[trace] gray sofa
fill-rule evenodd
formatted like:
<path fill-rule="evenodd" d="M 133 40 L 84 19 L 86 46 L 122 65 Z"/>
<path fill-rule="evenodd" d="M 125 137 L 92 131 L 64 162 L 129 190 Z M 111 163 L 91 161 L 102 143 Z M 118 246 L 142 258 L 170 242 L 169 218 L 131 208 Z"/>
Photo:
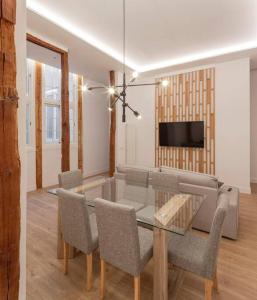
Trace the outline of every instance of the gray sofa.
<path fill-rule="evenodd" d="M 193 228 L 208 232 L 210 231 L 214 213 L 219 203 L 219 197 L 222 193 L 226 193 L 229 199 L 229 209 L 224 223 L 223 236 L 233 239 L 237 239 L 239 214 L 239 190 L 234 187 L 230 187 L 223 184 L 219 183 L 218 178 L 214 176 L 205 174 L 177 169 L 165 166 L 161 166 L 160 168 L 149 168 L 141 166 L 125 165 L 119 165 L 115 174 L 115 178 L 125 178 L 126 171 L 132 169 L 137 170 L 145 170 L 149 171 L 149 184 L 151 184 L 151 174 L 154 172 L 159 172 L 168 174 L 172 174 L 177 182 L 178 189 L 182 192 L 201 194 L 207 195 L 207 197 L 196 217 L 193 224 Z"/>

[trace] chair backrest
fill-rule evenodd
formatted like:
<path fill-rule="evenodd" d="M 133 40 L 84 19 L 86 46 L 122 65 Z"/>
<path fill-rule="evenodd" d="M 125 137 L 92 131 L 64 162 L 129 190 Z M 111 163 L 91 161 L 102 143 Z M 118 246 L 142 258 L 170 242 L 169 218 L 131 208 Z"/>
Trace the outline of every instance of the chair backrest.
<path fill-rule="evenodd" d="M 97 221 L 99 239 L 100 255 L 103 260 L 128 273 L 134 276 L 138 275 L 140 267 L 140 250 L 138 230 L 135 209 L 132 207 L 108 201 L 99 198 L 95 200 L 95 209 Z"/>
<path fill-rule="evenodd" d="M 148 186 L 149 175 L 149 171 L 143 170 L 137 170 L 129 169 L 125 171 L 125 180 L 127 184 L 136 185 L 146 187 Z"/>
<path fill-rule="evenodd" d="M 71 188 L 81 185 L 83 181 L 82 175 L 82 171 L 80 170 L 72 170 L 74 171 L 70 171 L 64 172 L 58 175 L 59 185 L 62 188 L 68 189 Z"/>
<path fill-rule="evenodd" d="M 92 249 L 92 234 L 90 226 L 89 214 L 88 211 L 85 197 L 83 196 L 64 189 L 58 189 L 57 193 L 58 193 L 60 204 L 59 209 L 60 207 L 61 230 L 63 235 L 64 241 L 78 249 L 87 254 L 92 252 L 95 249 Z"/>
<path fill-rule="evenodd" d="M 221 194 L 220 197 L 220 202 L 216 210 L 213 220 L 205 251 L 204 259 L 205 267 L 205 276 L 208 278 L 212 278 L 215 271 L 219 249 L 222 232 L 223 225 L 227 211 L 228 207 L 228 200 L 226 194 Z"/>

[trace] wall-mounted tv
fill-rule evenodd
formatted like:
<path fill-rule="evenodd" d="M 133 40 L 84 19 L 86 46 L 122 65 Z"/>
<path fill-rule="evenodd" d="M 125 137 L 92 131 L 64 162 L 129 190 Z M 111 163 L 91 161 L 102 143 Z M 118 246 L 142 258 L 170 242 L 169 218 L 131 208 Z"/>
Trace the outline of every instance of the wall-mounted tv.
<path fill-rule="evenodd" d="M 159 123 L 159 145 L 169 147 L 183 147 L 204 148 L 204 121 L 191 121 L 189 122 L 163 122 Z"/>

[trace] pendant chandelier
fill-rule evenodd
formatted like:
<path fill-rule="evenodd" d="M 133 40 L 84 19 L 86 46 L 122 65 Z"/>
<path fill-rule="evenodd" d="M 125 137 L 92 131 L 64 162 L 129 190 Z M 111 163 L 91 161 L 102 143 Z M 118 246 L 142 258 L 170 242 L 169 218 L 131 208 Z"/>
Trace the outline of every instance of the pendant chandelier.
<path fill-rule="evenodd" d="M 123 76 L 122 85 L 108 86 L 95 86 L 89 87 L 85 85 L 83 88 L 84 91 L 89 90 L 87 91 L 92 91 L 98 89 L 106 89 L 113 99 L 109 107 L 108 108 L 110 112 L 119 100 L 122 104 L 122 122 L 126 122 L 126 109 L 130 109 L 136 118 L 141 119 L 142 117 L 140 113 L 136 110 L 131 107 L 127 101 L 126 96 L 126 92 L 127 88 L 133 87 L 144 86 L 154 86 L 162 84 L 163 87 L 167 87 L 169 83 L 168 80 L 158 81 L 160 82 L 148 83 L 136 84 L 135 81 L 138 76 L 138 72 L 136 71 L 133 72 L 130 80 L 127 83 L 126 72 L 126 5 L 125 0 L 123 0 Z M 122 91 L 118 91 L 119 88 Z"/>

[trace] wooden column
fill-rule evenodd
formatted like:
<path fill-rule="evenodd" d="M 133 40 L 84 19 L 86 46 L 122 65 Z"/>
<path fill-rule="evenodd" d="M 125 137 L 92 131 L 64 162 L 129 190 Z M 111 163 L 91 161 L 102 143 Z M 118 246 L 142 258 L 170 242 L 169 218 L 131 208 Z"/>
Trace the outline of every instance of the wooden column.
<path fill-rule="evenodd" d="M 61 162 L 62 172 L 64 172 L 70 170 L 70 136 L 69 115 L 69 78 L 68 57 L 68 53 L 66 52 L 61 55 L 61 66 L 62 78 L 61 82 L 62 86 L 61 91 L 61 100 L 62 122 L 62 155 Z"/>
<path fill-rule="evenodd" d="M 20 162 L 18 148 L 18 126 L 17 117 L 18 99 L 16 87 L 16 59 L 14 33 L 16 18 L 16 0 L 0 0 L 0 299 L 10 299 L 14 300 L 18 299 L 19 289 L 19 276 L 20 272 L 19 259 L 20 233 Z"/>
<path fill-rule="evenodd" d="M 83 99 L 83 93 L 82 89 L 83 83 L 83 76 L 78 76 L 78 169 L 82 170 L 83 173 L 83 103 L 82 105 Z"/>
<path fill-rule="evenodd" d="M 111 114 L 110 134 L 109 157 L 109 176 L 112 177 L 115 171 L 115 150 L 116 144 L 115 140 L 116 136 L 116 107 L 114 106 L 112 111 Z M 110 86 L 114 86 L 115 84 L 115 71 L 110 71 Z M 110 98 L 110 105 L 112 105 L 115 100 L 115 98 L 116 97 L 112 96 Z"/>
<path fill-rule="evenodd" d="M 41 189 L 42 187 L 42 64 L 37 62 L 35 66 L 35 121 L 36 147 L 36 183 L 37 189 Z"/>

